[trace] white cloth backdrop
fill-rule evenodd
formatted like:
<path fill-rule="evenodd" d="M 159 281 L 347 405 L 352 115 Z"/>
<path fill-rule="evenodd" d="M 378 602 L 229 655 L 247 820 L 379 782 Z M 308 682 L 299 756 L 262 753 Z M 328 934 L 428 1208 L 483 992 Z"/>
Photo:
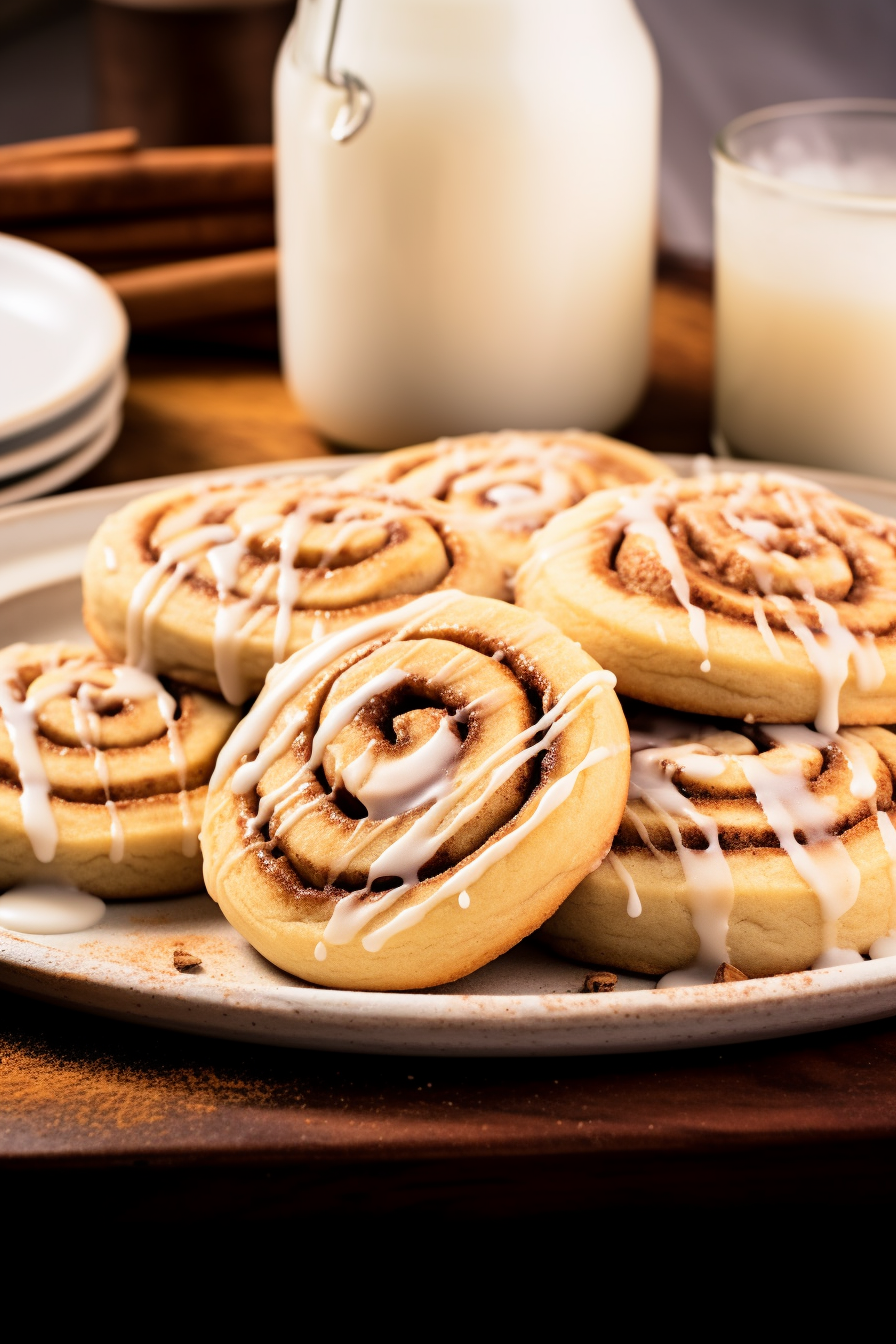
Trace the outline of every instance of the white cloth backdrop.
<path fill-rule="evenodd" d="M 708 149 L 717 131 L 733 117 L 758 107 L 781 102 L 831 96 L 896 97 L 896 0 L 636 0 L 657 46 L 664 80 L 661 220 L 664 245 L 686 255 L 707 258 L 711 253 L 711 166 Z"/>

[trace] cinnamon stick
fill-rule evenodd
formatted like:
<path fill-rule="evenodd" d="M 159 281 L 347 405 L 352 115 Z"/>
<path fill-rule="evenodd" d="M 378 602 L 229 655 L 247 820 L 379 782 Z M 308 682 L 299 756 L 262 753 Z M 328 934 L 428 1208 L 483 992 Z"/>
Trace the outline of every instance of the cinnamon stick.
<path fill-rule="evenodd" d="M 187 261 L 110 274 L 105 278 L 125 304 L 133 329 L 143 330 L 190 321 L 269 309 L 276 304 L 277 253 L 275 247 L 246 252 Z"/>
<path fill-rule="evenodd" d="M 17 235 L 89 262 L 97 258 L 111 260 L 118 254 L 123 256 L 158 253 L 208 254 L 233 252 L 243 249 L 270 246 L 274 241 L 274 223 L 272 207 L 263 205 L 252 205 L 248 207 L 207 212 L 119 218 L 97 217 L 52 223 L 25 222 L 13 230 Z"/>
<path fill-rule="evenodd" d="M 0 167 L 25 161 L 102 153 L 132 151 L 139 145 L 139 131 L 133 127 L 122 128 L 21 142 L 0 146 Z"/>
<path fill-rule="evenodd" d="M 27 161 L 0 166 L 0 220 L 7 223 L 19 220 L 102 214 L 122 215 L 134 212 L 197 209 L 272 201 L 273 192 L 273 149 L 268 145 L 136 150 L 128 154 L 111 153 L 54 158 L 32 163 Z"/>

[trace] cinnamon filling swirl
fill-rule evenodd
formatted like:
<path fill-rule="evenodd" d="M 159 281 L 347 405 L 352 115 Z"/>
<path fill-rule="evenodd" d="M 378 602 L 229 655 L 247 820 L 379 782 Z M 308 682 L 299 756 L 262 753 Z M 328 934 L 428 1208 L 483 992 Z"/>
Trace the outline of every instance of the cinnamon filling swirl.
<path fill-rule="evenodd" d="M 896 717 L 896 526 L 810 483 L 778 473 L 748 472 L 659 483 L 633 491 L 593 497 L 549 524 L 517 579 L 517 601 L 550 617 L 616 672 L 624 692 L 673 708 L 784 721 L 815 721 L 820 732 L 835 733 L 839 724 L 881 722 Z"/>
<path fill-rule="evenodd" d="M 507 432 L 448 439 L 393 452 L 350 473 L 346 480 L 359 485 L 382 483 L 396 487 L 406 498 L 435 499 L 447 505 L 459 525 L 487 531 L 511 573 L 523 561 L 530 535 L 556 514 L 569 508 L 594 491 L 671 476 L 671 472 L 649 453 L 604 436 L 572 430 L 560 433 Z"/>
<path fill-rule="evenodd" d="M 72 884 L 105 896 L 150 894 L 194 890 L 200 878 L 198 835 L 207 784 L 219 751 L 235 723 L 235 714 L 223 704 L 172 683 L 165 684 L 137 668 L 114 664 L 93 651 L 65 645 L 16 645 L 0 652 L 0 885 L 55 874 Z"/>
<path fill-rule="evenodd" d="M 213 783 L 204 828 L 207 883 L 231 920 L 276 963 L 322 983 L 396 987 L 441 983 L 483 963 L 536 927 L 608 844 L 607 822 L 621 807 L 620 783 L 626 776 L 624 728 L 609 676 L 549 627 L 505 605 L 448 592 L 424 597 L 400 612 L 373 617 L 351 631 L 329 637 L 280 667 L 222 755 Z M 602 821 L 586 829 L 578 824 L 572 799 L 575 794 L 603 805 Z M 525 866 L 562 839 L 561 861 Z"/>
<path fill-rule="evenodd" d="M 106 520 L 90 547 L 85 578 L 85 619 L 94 638 L 111 653 L 149 670 L 167 672 L 221 693 L 235 705 L 259 690 L 270 667 L 326 632 L 448 585 L 486 595 L 504 595 L 504 571 L 478 538 L 466 534 L 434 508 L 352 492 L 326 482 L 289 481 L 214 487 L 198 492 L 171 491 L 136 502 Z"/>

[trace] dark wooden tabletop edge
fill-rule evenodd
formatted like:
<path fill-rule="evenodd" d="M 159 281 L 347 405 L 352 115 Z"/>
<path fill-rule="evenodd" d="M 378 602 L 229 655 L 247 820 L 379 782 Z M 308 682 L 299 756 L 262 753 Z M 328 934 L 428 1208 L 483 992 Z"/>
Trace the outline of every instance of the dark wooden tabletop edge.
<path fill-rule="evenodd" d="M 694 1151 L 682 1154 L 650 1153 L 532 1154 L 517 1152 L 498 1160 L 492 1153 L 464 1154 L 451 1160 L 409 1156 L 384 1163 L 354 1158 L 297 1163 L 241 1153 L 240 1163 L 210 1161 L 204 1156 L 183 1163 L 137 1160 L 127 1163 L 108 1157 L 95 1163 L 2 1164 L 7 1218 L 38 1198 L 44 1218 L 58 1210 L 64 1219 L 88 1199 L 92 1216 L 114 1214 L 188 1222 L 208 1220 L 221 1214 L 263 1217 L 349 1214 L 356 1219 L 425 1214 L 474 1219 L 596 1213 L 688 1205 L 729 1211 L 778 1205 L 891 1205 L 896 1192 L 896 1150 L 890 1136 L 871 1143 L 827 1142 L 803 1144 L 797 1162 L 793 1144 L 771 1146 L 762 1150 Z"/>

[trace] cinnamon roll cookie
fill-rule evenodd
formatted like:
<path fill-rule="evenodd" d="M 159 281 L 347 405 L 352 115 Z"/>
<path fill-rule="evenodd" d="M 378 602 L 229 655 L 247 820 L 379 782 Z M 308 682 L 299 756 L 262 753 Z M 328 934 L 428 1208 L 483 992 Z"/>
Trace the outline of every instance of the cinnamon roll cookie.
<path fill-rule="evenodd" d="M 856 960 L 896 926 L 896 811 L 893 792 L 896 773 L 896 734 L 886 728 L 866 727 L 829 735 L 798 725 L 752 726 L 740 722 L 658 715 L 645 707 L 630 713 L 632 768 L 628 805 L 608 859 L 580 884 L 542 931 L 553 949 L 575 960 L 656 975 L 670 974 L 666 983 L 707 983 L 725 961 L 755 977 Z"/>
<path fill-rule="evenodd" d="M 772 722 L 815 722 L 821 732 L 834 733 L 839 724 L 871 724 L 896 721 L 896 525 L 809 482 L 782 474 L 745 472 L 661 482 L 638 489 L 597 494 L 552 520 L 533 542 L 533 553 L 517 576 L 517 602 L 548 617 L 617 675 L 621 692 L 670 708 Z"/>
<path fill-rule="evenodd" d="M 569 430 L 561 432 L 506 432 L 442 440 L 388 453 L 350 473 L 346 480 L 359 485 L 382 483 L 398 488 L 405 497 L 439 499 L 450 508 L 460 526 L 482 528 L 511 574 L 524 559 L 531 534 L 555 515 L 595 491 L 673 476 L 673 472 L 649 452 L 602 435 Z"/>
<path fill-rule="evenodd" d="M 0 890 L 26 880 L 56 880 L 106 898 L 180 893 L 202 889 L 198 836 L 208 783 L 218 752 L 236 724 L 237 713 L 220 701 L 171 682 L 162 683 L 145 672 L 112 663 L 93 650 L 64 645 L 19 645 L 0 651 Z"/>
<path fill-rule="evenodd" d="M 325 481 L 305 479 L 176 488 L 140 498 L 107 518 L 90 543 L 84 577 L 84 619 L 91 636 L 108 655 L 222 694 L 234 705 L 259 692 L 269 668 L 319 637 L 377 613 L 396 609 L 423 593 L 450 587 L 488 596 L 505 596 L 504 569 L 481 536 L 458 525 L 435 504 L 427 507 L 347 490 Z"/>
<path fill-rule="evenodd" d="M 441 591 L 324 638 L 274 670 L 261 695 L 222 753 L 209 792 L 202 837 L 207 887 L 229 920 L 265 957 L 289 972 L 321 985 L 377 991 L 429 987 L 459 978 L 490 961 L 538 927 L 607 851 L 624 806 L 629 767 L 628 735 L 611 677 L 551 626 L 507 604 Z"/>

